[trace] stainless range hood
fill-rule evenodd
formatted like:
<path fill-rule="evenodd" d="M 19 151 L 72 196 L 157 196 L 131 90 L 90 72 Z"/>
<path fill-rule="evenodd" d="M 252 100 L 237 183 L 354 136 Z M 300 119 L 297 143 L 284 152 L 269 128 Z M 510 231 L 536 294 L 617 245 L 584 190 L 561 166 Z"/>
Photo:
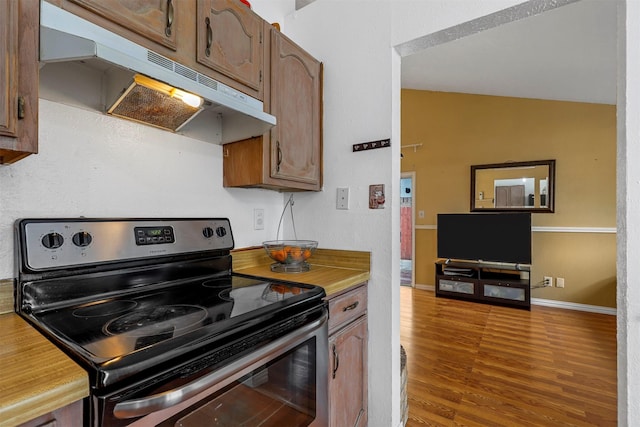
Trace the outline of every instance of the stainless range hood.
<path fill-rule="evenodd" d="M 169 130 L 204 141 L 222 144 L 261 135 L 276 124 L 276 117 L 264 112 L 262 102 L 189 68 L 184 66 L 46 2 L 41 2 L 40 47 L 40 97 L 46 99 L 115 115 Z M 182 109 L 182 103 L 171 96 L 175 93 L 196 95 L 202 98 L 202 106 Z M 148 89 L 151 87 L 164 89 L 159 91 Z"/>

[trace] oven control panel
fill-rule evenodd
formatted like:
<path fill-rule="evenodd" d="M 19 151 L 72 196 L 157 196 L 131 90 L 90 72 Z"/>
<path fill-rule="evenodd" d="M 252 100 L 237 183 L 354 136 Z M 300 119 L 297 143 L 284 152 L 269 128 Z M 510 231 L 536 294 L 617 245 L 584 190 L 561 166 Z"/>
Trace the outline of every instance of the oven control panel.
<path fill-rule="evenodd" d="M 21 261 L 31 270 L 43 270 L 146 258 L 214 250 L 233 250 L 234 243 L 229 220 L 225 218 L 213 218 L 211 219 L 142 219 L 120 220 L 98 219 L 60 219 L 54 220 L 32 219 L 19 220 L 16 224 L 16 232 L 19 240 Z"/>
<path fill-rule="evenodd" d="M 170 226 L 157 226 L 155 227 L 134 227 L 134 232 L 137 245 L 149 245 L 173 243 L 175 239 L 173 228 Z"/>

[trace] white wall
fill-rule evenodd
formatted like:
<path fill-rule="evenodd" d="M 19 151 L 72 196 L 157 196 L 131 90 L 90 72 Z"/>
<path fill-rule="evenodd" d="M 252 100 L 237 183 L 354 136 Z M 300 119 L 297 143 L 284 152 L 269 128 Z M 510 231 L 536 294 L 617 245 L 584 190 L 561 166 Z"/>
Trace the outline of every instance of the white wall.
<path fill-rule="evenodd" d="M 282 209 L 283 195 L 272 191 L 244 189 L 223 189 L 222 184 L 222 147 L 93 112 L 40 99 L 39 153 L 11 165 L 0 167 L 0 278 L 14 278 L 13 253 L 13 223 L 17 218 L 39 217 L 230 217 L 236 247 L 260 245 L 262 241 L 275 238 L 277 224 Z M 253 231 L 253 208 L 265 208 L 265 230 Z"/>
<path fill-rule="evenodd" d="M 278 23 L 283 31 L 285 30 L 284 25 L 284 17 L 295 10 L 295 0 L 249 0 L 253 11 L 266 21 L 270 23 Z"/>

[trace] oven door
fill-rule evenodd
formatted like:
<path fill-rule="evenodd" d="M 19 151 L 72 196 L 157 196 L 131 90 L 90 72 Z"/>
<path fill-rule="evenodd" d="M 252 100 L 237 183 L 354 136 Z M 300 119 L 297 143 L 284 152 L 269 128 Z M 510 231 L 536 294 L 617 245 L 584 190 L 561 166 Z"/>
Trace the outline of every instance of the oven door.
<path fill-rule="evenodd" d="M 109 425 L 198 427 L 205 426 L 292 426 L 328 426 L 328 339 L 327 314 L 325 309 L 321 317 L 221 368 L 206 374 L 183 386 L 147 396 L 130 398 L 117 402 L 107 400 L 102 419 L 97 425 Z"/>

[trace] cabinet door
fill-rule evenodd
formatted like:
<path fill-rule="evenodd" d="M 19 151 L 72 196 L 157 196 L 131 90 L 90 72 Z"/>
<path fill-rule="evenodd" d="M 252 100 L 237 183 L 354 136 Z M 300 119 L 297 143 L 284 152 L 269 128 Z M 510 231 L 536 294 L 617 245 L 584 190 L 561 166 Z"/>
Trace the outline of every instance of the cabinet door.
<path fill-rule="evenodd" d="M 37 151 L 38 87 L 39 3 L 28 0 L 0 0 L 0 163 L 11 163 Z"/>
<path fill-rule="evenodd" d="M 0 87 L 0 134 L 12 137 L 17 137 L 17 132 L 18 78 L 18 3 L 11 0 L 2 0 L 0 3 L 0 58 L 2 58 L 0 69 L 0 82 L 3 84 Z"/>
<path fill-rule="evenodd" d="M 263 20 L 240 1 L 218 0 L 198 0 L 197 9 L 197 61 L 202 64 L 229 77 L 254 90 L 261 91 L 263 54 L 262 40 L 263 36 Z"/>
<path fill-rule="evenodd" d="M 314 185 L 316 190 L 320 190 L 322 166 L 321 133 L 322 100 L 321 93 L 322 64 L 274 28 L 271 33 L 271 113 L 277 117 L 278 123 L 271 131 L 270 174 L 272 178 L 281 179 Z"/>
<path fill-rule="evenodd" d="M 265 22 L 265 57 L 271 65 L 265 68 L 264 99 L 266 110 L 277 117 L 278 123 L 271 131 L 260 137 L 225 145 L 223 169 L 225 187 L 256 187 L 284 191 L 320 191 L 322 186 L 322 64 L 270 25 Z"/>
<path fill-rule="evenodd" d="M 83 424 L 83 402 L 80 400 L 34 419 L 25 423 L 19 425 L 19 427 L 56 427 L 60 426 L 71 427 L 81 427 Z"/>
<path fill-rule="evenodd" d="M 363 316 L 329 338 L 329 346 L 330 355 L 329 390 L 330 426 L 335 427 L 367 426 L 367 317 Z"/>
<path fill-rule="evenodd" d="M 129 0 L 68 0 L 78 5 L 149 40 L 176 51 L 176 34 L 175 27 L 176 13 L 175 2 L 180 0 L 133 1 Z"/>

